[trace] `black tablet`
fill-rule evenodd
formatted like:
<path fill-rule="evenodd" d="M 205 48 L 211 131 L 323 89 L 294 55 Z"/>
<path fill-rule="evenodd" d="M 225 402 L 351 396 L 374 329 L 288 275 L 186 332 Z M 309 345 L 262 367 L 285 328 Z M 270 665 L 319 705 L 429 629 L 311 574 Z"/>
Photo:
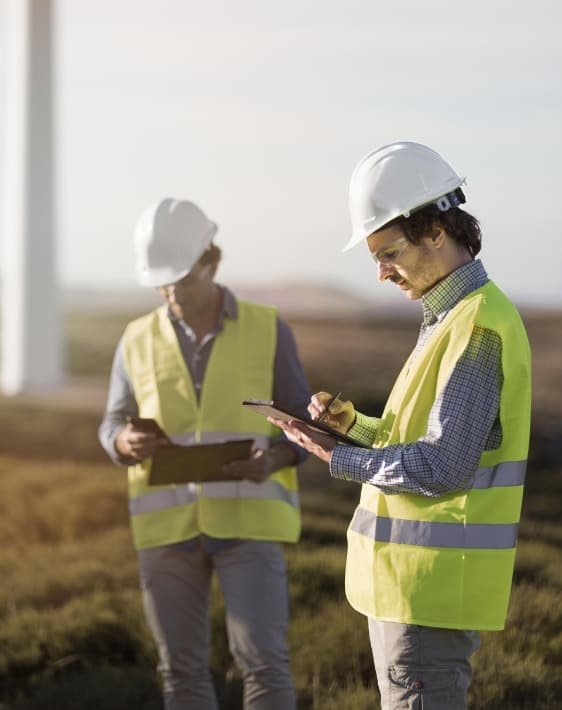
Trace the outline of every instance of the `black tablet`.
<path fill-rule="evenodd" d="M 284 421 L 295 420 L 304 424 L 310 428 L 321 432 L 330 436 L 340 443 L 362 448 L 370 448 L 369 446 L 335 430 L 323 423 L 312 419 L 307 416 L 296 414 L 285 407 L 271 400 L 246 399 L 242 403 L 243 406 L 247 406 L 258 413 L 268 417 L 270 416 Z"/>

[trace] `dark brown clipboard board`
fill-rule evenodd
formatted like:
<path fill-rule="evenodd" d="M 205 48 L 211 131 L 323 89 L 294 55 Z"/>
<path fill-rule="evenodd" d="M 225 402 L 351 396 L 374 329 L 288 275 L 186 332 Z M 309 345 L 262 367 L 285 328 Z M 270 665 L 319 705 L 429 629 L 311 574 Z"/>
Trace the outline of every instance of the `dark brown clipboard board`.
<path fill-rule="evenodd" d="M 152 458 L 152 463 L 148 481 L 149 485 L 158 485 L 179 484 L 193 482 L 199 483 L 206 482 L 232 480 L 240 480 L 227 477 L 223 471 L 223 464 L 235 460 L 249 459 L 254 439 L 242 439 L 215 443 L 181 446 L 172 444 L 159 447 Z"/>
<path fill-rule="evenodd" d="M 303 415 L 295 414 L 283 406 L 271 400 L 246 399 L 242 403 L 243 406 L 249 407 L 256 412 L 266 417 L 271 416 L 283 421 L 296 420 L 304 424 L 310 428 L 328 435 L 340 443 L 362 448 L 370 448 L 365 444 L 335 430 L 322 423 Z"/>

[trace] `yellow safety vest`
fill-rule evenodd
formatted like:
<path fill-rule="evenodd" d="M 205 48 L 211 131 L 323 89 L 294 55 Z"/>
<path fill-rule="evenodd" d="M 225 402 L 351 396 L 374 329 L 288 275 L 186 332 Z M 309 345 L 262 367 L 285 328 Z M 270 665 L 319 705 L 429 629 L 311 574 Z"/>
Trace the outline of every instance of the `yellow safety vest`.
<path fill-rule="evenodd" d="M 240 405 L 246 397 L 272 398 L 274 361 L 276 345 L 276 311 L 272 308 L 239 301 L 237 319 L 225 318 L 223 328 L 216 337 L 206 370 L 199 403 L 165 305 L 129 324 L 123 337 L 125 366 L 131 381 L 141 417 L 154 418 L 171 438 L 179 443 L 209 442 L 238 438 L 254 438 L 257 445 L 267 447 L 270 438 L 279 432 L 265 418 Z M 162 486 L 148 486 L 151 458 L 129 468 L 129 503 L 134 544 L 138 550 L 191 539 L 202 533 L 213 537 L 296 542 L 300 533 L 300 517 L 296 469 L 291 467 L 276 472 L 260 484 L 248 480 Z"/>
<path fill-rule="evenodd" d="M 493 283 L 488 283 L 462 300 L 435 330 L 413 362 L 405 364 L 389 397 L 375 441 L 375 447 L 414 442 L 426 434 L 430 409 L 467 346 L 474 326 L 491 329 L 501 337 L 503 381 L 499 414 L 503 440 L 497 449 L 484 451 L 470 489 L 433 498 L 412 494 L 387 495 L 367 483 L 362 488 L 362 495 L 348 531 L 348 554 L 346 570 L 346 591 L 349 602 L 359 612 L 379 620 L 446 628 L 491 630 L 504 628 L 510 593 L 529 439 L 530 415 L 530 353 L 525 329 L 515 308 Z"/>

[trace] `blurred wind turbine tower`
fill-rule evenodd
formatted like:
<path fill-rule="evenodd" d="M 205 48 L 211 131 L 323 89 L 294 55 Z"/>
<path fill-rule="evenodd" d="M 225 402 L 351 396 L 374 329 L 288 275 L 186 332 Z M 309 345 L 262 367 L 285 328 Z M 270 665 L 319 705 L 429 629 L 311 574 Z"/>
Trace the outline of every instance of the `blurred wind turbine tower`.
<path fill-rule="evenodd" d="M 2 273 L 2 357 L 1 386 L 4 394 L 13 395 L 23 391 L 51 388 L 62 382 L 61 333 L 56 271 L 54 227 L 53 114 L 52 85 L 52 0 L 10 0 L 8 33 L 9 45 L 6 96 L 6 137 L 4 167 L 4 211 Z"/>

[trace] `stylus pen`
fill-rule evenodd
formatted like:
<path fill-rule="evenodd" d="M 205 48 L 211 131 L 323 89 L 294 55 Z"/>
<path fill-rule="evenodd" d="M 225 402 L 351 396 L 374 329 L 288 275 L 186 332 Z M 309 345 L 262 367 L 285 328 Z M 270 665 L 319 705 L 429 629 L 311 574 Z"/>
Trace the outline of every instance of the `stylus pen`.
<path fill-rule="evenodd" d="M 332 396 L 331 398 L 328 402 L 324 410 L 320 416 L 317 421 L 320 422 L 324 419 L 333 403 L 341 396 L 342 392 L 341 391 Z"/>

